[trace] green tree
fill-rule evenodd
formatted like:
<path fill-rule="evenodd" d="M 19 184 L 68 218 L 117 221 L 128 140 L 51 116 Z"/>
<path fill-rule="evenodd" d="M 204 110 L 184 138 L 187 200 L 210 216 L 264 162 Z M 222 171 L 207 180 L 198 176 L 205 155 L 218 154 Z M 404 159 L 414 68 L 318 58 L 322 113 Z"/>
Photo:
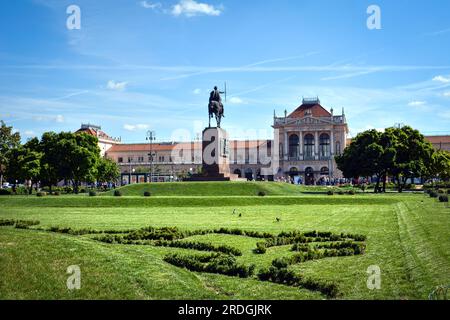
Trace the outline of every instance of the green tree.
<path fill-rule="evenodd" d="M 438 150 L 433 154 L 432 159 L 432 164 L 429 168 L 429 174 L 426 178 L 438 178 L 444 181 L 448 181 L 450 178 L 450 152 L 443 150 Z"/>
<path fill-rule="evenodd" d="M 120 170 L 118 166 L 113 160 L 106 158 L 101 158 L 99 162 L 98 161 L 97 174 L 97 181 L 103 183 L 112 182 L 116 182 L 120 175 Z"/>
<path fill-rule="evenodd" d="M 60 168 L 60 161 L 62 157 L 58 149 L 58 143 L 59 135 L 53 132 L 45 132 L 42 137 L 39 146 L 41 153 L 42 151 L 41 166 L 41 184 L 49 187 L 51 191 L 53 185 L 57 185 L 58 181 L 63 179 Z"/>
<path fill-rule="evenodd" d="M 58 161 L 58 176 L 59 176 L 66 180 L 71 181 L 74 188 L 74 192 L 78 193 L 81 182 L 94 182 L 97 175 L 97 167 L 100 160 L 100 150 L 98 146 L 98 138 L 85 133 L 78 134 L 66 132 L 62 132 L 57 135 L 56 149 L 58 153 L 57 157 Z"/>
<path fill-rule="evenodd" d="M 429 168 L 432 163 L 433 155 L 435 151 L 431 143 L 427 141 L 419 131 L 407 126 L 399 128 L 387 128 L 383 136 L 386 142 L 395 152 L 395 159 L 388 169 L 391 175 L 395 177 L 398 191 L 402 192 L 405 188 L 407 181 L 415 177 L 425 177 L 429 172 Z"/>
<path fill-rule="evenodd" d="M 344 177 L 348 178 L 371 177 L 375 176 L 377 180 L 375 192 L 379 192 L 379 187 L 380 181 L 385 182 L 388 170 L 395 156 L 395 151 L 384 141 L 382 133 L 375 130 L 369 130 L 359 134 L 345 150 L 342 155 L 335 158 L 338 167 L 343 173 Z M 383 188 L 385 192 L 385 183 L 383 183 Z"/>
<path fill-rule="evenodd" d="M 37 150 L 38 142 L 40 142 L 36 139 L 32 139 L 24 145 L 13 149 L 8 152 L 8 162 L 9 164 L 6 171 L 8 176 L 12 179 L 20 181 L 29 181 L 29 185 L 30 187 L 29 191 L 30 195 L 34 184 L 37 184 L 40 178 L 41 164 L 42 153 Z"/>
<path fill-rule="evenodd" d="M 13 128 L 8 126 L 0 119 L 0 186 L 2 186 L 5 172 L 7 169 L 9 157 L 8 155 L 9 151 L 20 146 L 20 140 L 21 140 L 19 132 L 13 132 Z"/>

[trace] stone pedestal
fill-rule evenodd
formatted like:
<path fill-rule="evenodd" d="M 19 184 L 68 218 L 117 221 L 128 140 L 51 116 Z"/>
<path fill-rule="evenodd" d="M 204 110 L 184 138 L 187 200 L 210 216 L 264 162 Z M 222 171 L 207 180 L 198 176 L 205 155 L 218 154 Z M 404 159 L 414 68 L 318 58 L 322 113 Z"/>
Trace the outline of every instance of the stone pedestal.
<path fill-rule="evenodd" d="M 202 173 L 193 175 L 189 180 L 192 181 L 223 181 L 238 180 L 238 175 L 232 174 L 230 171 L 230 160 L 229 141 L 227 132 L 220 128 L 207 128 L 203 131 L 202 138 Z"/>

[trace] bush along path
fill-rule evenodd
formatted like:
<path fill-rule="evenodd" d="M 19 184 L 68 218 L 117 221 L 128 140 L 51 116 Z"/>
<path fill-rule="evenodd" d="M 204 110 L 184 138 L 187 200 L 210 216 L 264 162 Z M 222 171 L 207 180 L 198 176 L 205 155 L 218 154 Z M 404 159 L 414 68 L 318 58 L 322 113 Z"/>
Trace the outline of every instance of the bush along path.
<path fill-rule="evenodd" d="M 196 230 L 192 231 L 182 230 L 176 227 L 165 227 L 161 228 L 147 227 L 135 230 L 115 230 L 73 229 L 69 227 L 53 227 L 45 228 L 37 227 L 40 223 L 39 221 L 17 220 L 10 220 L 0 219 L 0 226 L 14 226 L 15 228 L 53 232 L 77 236 L 90 234 L 97 235 L 91 239 L 109 244 L 136 245 L 147 245 L 159 247 L 167 247 L 187 249 L 205 252 L 209 254 L 169 254 L 164 257 L 164 261 L 178 267 L 187 269 L 194 272 L 212 273 L 243 278 L 255 277 L 261 281 L 268 281 L 279 284 L 307 289 L 320 292 L 328 298 L 336 298 L 339 294 L 338 286 L 334 283 L 316 279 L 305 278 L 291 270 L 289 266 L 312 260 L 334 257 L 360 255 L 365 253 L 366 248 L 364 235 L 313 231 L 307 232 L 293 231 L 276 234 L 227 228 Z M 261 240 L 257 242 L 253 254 L 264 254 L 268 248 L 291 245 L 291 251 L 295 252 L 292 256 L 273 259 L 271 267 L 255 272 L 256 266 L 252 264 L 248 265 L 238 263 L 235 258 L 243 254 L 239 249 L 226 245 L 215 245 L 208 243 L 182 240 L 189 237 L 208 234 L 222 234 L 249 237 Z"/>

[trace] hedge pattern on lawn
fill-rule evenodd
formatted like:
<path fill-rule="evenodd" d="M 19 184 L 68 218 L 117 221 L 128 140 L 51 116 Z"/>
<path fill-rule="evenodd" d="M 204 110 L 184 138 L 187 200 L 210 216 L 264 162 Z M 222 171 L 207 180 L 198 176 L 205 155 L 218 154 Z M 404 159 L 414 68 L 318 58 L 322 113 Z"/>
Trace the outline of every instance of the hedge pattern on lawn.
<path fill-rule="evenodd" d="M 292 265 L 312 260 L 334 257 L 360 255 L 365 253 L 366 247 L 365 242 L 366 236 L 358 234 L 323 232 L 317 231 L 301 232 L 297 230 L 275 234 L 232 228 L 206 229 L 189 231 L 180 229 L 176 227 L 166 227 L 156 228 L 151 226 L 139 229 L 123 230 L 97 230 L 88 228 L 80 229 L 54 226 L 49 228 L 31 227 L 38 225 L 40 221 L 0 219 L 0 226 L 14 226 L 18 228 L 67 234 L 77 236 L 90 234 L 97 235 L 91 239 L 110 244 L 137 245 L 149 245 L 159 247 L 179 248 L 200 251 L 213 252 L 205 255 L 167 254 L 163 260 L 175 266 L 198 272 L 213 273 L 244 278 L 252 277 L 255 273 L 255 265 L 238 264 L 235 257 L 243 255 L 239 249 L 225 245 L 214 245 L 210 243 L 180 240 L 193 236 L 213 234 L 220 234 L 242 236 L 259 239 L 253 252 L 257 254 L 265 254 L 268 248 L 280 246 L 291 245 L 291 251 L 295 252 L 292 256 L 274 259 L 270 268 L 259 270 L 256 276 L 261 281 L 265 281 L 317 291 L 329 298 L 334 298 L 340 293 L 336 283 L 306 278 L 288 269 Z"/>

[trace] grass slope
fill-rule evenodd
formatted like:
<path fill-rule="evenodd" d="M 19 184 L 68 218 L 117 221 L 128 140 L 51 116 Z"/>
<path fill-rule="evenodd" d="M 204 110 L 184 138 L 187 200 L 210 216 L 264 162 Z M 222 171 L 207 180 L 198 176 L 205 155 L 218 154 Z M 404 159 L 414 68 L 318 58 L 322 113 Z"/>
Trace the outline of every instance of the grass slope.
<path fill-rule="evenodd" d="M 259 192 L 264 192 L 268 195 L 298 195 L 302 193 L 303 188 L 295 185 L 284 183 L 256 182 L 179 182 L 175 183 L 155 183 L 151 184 L 147 183 L 130 185 L 119 188 L 124 196 L 142 196 L 146 190 L 154 196 L 242 196 L 257 196 Z M 113 190 L 104 194 L 107 195 L 113 195 Z"/>

